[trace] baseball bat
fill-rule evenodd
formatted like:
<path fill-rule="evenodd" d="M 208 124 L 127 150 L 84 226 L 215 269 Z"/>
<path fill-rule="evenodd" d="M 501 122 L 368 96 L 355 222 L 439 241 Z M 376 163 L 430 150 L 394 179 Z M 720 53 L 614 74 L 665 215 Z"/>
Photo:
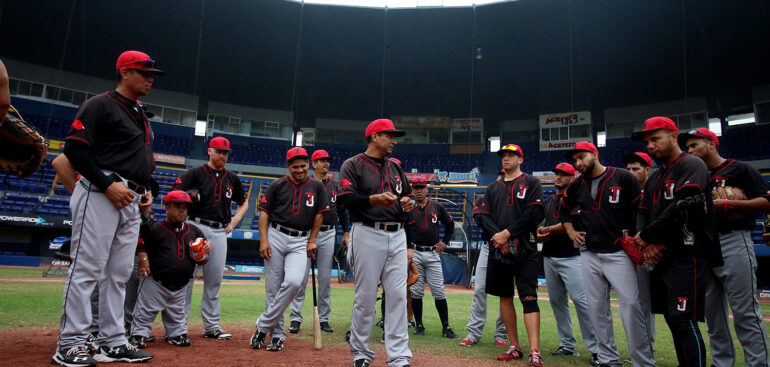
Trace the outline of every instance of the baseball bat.
<path fill-rule="evenodd" d="M 314 349 L 319 351 L 322 347 L 322 343 L 319 317 L 317 301 L 316 288 L 315 265 L 315 260 L 311 259 L 311 269 L 313 296 L 313 319 L 314 341 Z"/>

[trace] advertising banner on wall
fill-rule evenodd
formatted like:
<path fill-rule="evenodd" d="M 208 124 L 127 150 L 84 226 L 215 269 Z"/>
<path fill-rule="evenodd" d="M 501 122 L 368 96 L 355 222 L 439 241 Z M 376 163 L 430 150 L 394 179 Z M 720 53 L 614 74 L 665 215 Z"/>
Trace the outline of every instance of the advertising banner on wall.
<path fill-rule="evenodd" d="M 397 129 L 410 128 L 432 128 L 449 127 L 450 123 L 450 117 L 413 116 L 397 116 L 392 119 Z"/>
<path fill-rule="evenodd" d="M 480 173 L 478 169 L 479 168 L 475 168 L 469 172 L 460 173 L 458 172 L 451 172 L 441 171 L 436 174 L 437 183 L 444 184 L 472 184 L 477 185 Z"/>
<path fill-rule="evenodd" d="M 431 182 L 435 182 L 436 180 L 436 175 L 434 174 L 420 173 L 405 173 L 405 175 L 410 182 L 415 178 L 418 177 L 423 177 L 426 181 Z"/>
<path fill-rule="evenodd" d="M 540 151 L 563 150 L 570 150 L 578 141 L 588 141 L 593 142 L 591 123 L 591 115 L 590 111 L 544 114 L 539 116 L 540 138 Z"/>
<path fill-rule="evenodd" d="M 452 132 L 463 131 L 483 131 L 484 122 L 483 118 L 465 118 L 461 119 L 452 119 L 450 124 Z"/>
<path fill-rule="evenodd" d="M 162 162 L 167 163 L 184 165 L 186 162 L 186 158 L 182 156 L 171 155 L 156 153 L 152 153 L 155 158 L 156 162 Z"/>

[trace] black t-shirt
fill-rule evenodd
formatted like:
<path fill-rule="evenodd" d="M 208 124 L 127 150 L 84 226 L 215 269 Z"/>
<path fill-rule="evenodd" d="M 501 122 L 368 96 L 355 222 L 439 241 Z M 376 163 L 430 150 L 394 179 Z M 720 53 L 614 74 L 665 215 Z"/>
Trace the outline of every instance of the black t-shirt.
<path fill-rule="evenodd" d="M 623 236 L 623 230 L 627 230 L 629 235 L 634 236 L 636 227 L 635 216 L 641 194 L 641 188 L 635 176 L 625 169 L 613 167 L 606 167 L 605 173 L 593 180 L 598 180 L 595 198 L 592 192 L 592 180 L 584 176 L 575 179 L 567 189 L 565 196 L 561 199 L 560 216 L 560 222 L 572 222 L 574 218 L 573 213 L 576 209 L 580 209 L 580 224 L 586 233 L 585 238 L 585 243 L 588 250 L 596 253 L 610 253 L 623 250 L 619 242 Z"/>
<path fill-rule="evenodd" d="M 427 198 L 427 203 L 423 208 L 415 204 L 412 214 L 414 218 L 413 229 L 413 236 L 412 240 L 415 245 L 420 246 L 432 246 L 439 242 L 440 223 L 446 227 L 454 225 L 452 216 L 447 211 L 444 206 Z"/>
<path fill-rule="evenodd" d="M 245 193 L 240 180 L 236 174 L 226 169 L 215 170 L 206 164 L 191 168 L 177 179 L 175 188 L 184 191 L 195 189 L 199 191 L 200 201 L 189 208 L 189 217 L 194 218 L 199 218 L 228 224 L 231 220 L 231 206 L 233 201 L 242 206 L 246 199 Z"/>
<path fill-rule="evenodd" d="M 553 234 L 549 236 L 549 240 L 544 242 L 542 252 L 543 256 L 558 258 L 571 257 L 579 255 L 579 249 L 575 247 L 567 234 Z M 545 219 L 544 226 L 550 226 L 555 225 L 560 223 L 560 206 L 561 196 L 555 194 L 546 198 L 544 202 L 545 214 Z"/>
<path fill-rule="evenodd" d="M 152 276 L 156 279 L 178 285 L 184 285 L 192 276 L 196 265 L 190 253 L 189 243 L 195 239 L 204 236 L 201 230 L 197 227 L 188 223 L 184 223 L 180 226 L 174 227 L 166 221 L 161 221 L 153 224 L 149 232 L 142 237 L 143 241 L 137 246 L 137 251 L 147 251 Z"/>
<path fill-rule="evenodd" d="M 330 210 L 323 212 L 323 225 L 336 225 L 338 221 L 337 202 L 337 196 L 340 192 L 340 186 L 338 180 L 326 177 L 324 180 L 320 180 L 323 186 L 327 196 L 327 203 Z"/>
<path fill-rule="evenodd" d="M 271 183 L 266 192 L 262 197 L 258 206 L 259 209 L 268 213 L 270 222 L 298 230 L 304 231 L 312 229 L 316 214 L 328 212 L 329 208 L 326 192 L 322 182 L 314 178 L 308 177 L 302 182 L 294 183 L 288 175 Z"/>
<path fill-rule="evenodd" d="M 143 109 L 134 101 L 130 101 L 117 92 L 113 91 L 95 96 L 85 101 L 80 107 L 66 137 L 66 141 L 77 141 L 87 144 L 90 155 L 100 169 L 114 171 L 122 177 L 135 182 L 146 187 L 150 185 L 153 161 L 152 149 L 154 137 L 150 124 L 145 115 Z"/>
<path fill-rule="evenodd" d="M 501 178 L 489 185 L 484 196 L 484 203 L 487 210 L 478 210 L 478 212 L 490 215 L 500 230 L 507 229 L 520 219 L 530 205 L 542 205 L 543 191 L 541 182 L 538 178 L 523 172 L 521 175 L 510 181 L 505 181 Z M 534 241 L 537 226 L 542 219 L 542 211 L 537 222 L 525 224 L 530 228 L 527 235 L 518 237 L 529 250 L 535 250 L 536 243 Z"/>
<path fill-rule="evenodd" d="M 739 188 L 744 191 L 747 199 L 752 199 L 758 197 L 763 197 L 770 201 L 770 187 L 760 174 L 756 168 L 745 162 L 732 159 L 728 159 L 718 166 L 709 170 L 710 177 L 709 184 L 709 190 L 715 190 L 719 187 L 731 186 Z M 755 225 L 754 215 L 750 213 L 743 213 L 740 219 L 730 219 L 723 213 L 717 213 L 717 220 L 720 233 L 727 233 L 733 230 L 742 229 L 753 229 Z"/>
<path fill-rule="evenodd" d="M 341 179 L 340 186 L 341 191 L 338 195 L 354 194 L 369 196 L 386 192 L 391 192 L 400 199 L 412 194 L 411 185 L 399 165 L 387 159 L 374 159 L 361 153 L 346 160 L 341 167 L 340 174 Z M 409 216 L 405 215 L 400 205 L 397 203 L 391 207 L 377 206 L 356 209 L 348 208 L 350 215 L 351 222 L 371 221 L 396 222 L 404 222 Z"/>

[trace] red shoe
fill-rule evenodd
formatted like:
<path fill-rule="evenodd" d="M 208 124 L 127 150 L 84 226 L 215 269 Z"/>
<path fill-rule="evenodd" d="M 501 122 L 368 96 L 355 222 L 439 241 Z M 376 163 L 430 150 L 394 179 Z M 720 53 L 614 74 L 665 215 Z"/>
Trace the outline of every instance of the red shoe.
<path fill-rule="evenodd" d="M 469 337 L 467 337 L 459 342 L 460 347 L 461 346 L 465 346 L 469 347 L 475 345 L 476 343 Z"/>
<path fill-rule="evenodd" d="M 495 342 L 495 346 L 497 347 L 501 347 L 505 348 L 509 347 L 509 345 L 507 341 L 503 339 L 496 339 Z"/>
<path fill-rule="evenodd" d="M 509 348 L 506 352 L 497 356 L 497 360 L 501 361 L 505 361 L 516 360 L 521 359 L 523 355 L 523 351 L 520 347 L 512 343 Z"/>
<path fill-rule="evenodd" d="M 542 358 L 538 350 L 531 350 L 530 354 L 529 355 L 529 367 L 543 367 Z"/>

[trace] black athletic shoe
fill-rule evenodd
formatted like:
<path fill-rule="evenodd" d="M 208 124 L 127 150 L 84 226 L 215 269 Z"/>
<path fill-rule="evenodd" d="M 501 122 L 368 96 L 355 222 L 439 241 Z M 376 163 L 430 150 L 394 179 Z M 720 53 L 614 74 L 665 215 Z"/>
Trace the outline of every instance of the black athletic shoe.
<path fill-rule="evenodd" d="M 445 338 L 453 339 L 457 339 L 460 337 L 450 328 L 452 327 L 445 327 L 442 332 L 442 336 Z"/>
<path fill-rule="evenodd" d="M 51 364 L 69 367 L 81 367 L 96 366 L 97 362 L 94 358 L 92 358 L 87 347 L 83 346 L 73 347 L 66 350 L 58 349 L 54 356 L 52 357 Z"/>
<path fill-rule="evenodd" d="M 89 352 L 90 353 L 94 353 L 97 351 L 98 347 L 96 344 L 97 333 L 89 333 L 87 337 L 85 345 Z"/>
<path fill-rule="evenodd" d="M 598 358 L 598 354 L 596 353 L 592 353 L 592 358 L 590 362 L 590 365 L 593 366 L 600 366 L 601 364 L 601 363 Z"/>
<path fill-rule="evenodd" d="M 425 335 L 425 329 L 423 325 L 424 324 L 417 324 L 415 328 L 415 335 Z"/>
<path fill-rule="evenodd" d="M 408 323 L 408 329 L 414 329 L 415 327 L 415 322 L 413 320 L 409 320 Z"/>
<path fill-rule="evenodd" d="M 148 343 L 155 342 L 156 338 L 155 336 L 151 335 L 150 336 L 145 338 L 145 342 Z"/>
<path fill-rule="evenodd" d="M 376 326 L 380 328 L 384 328 L 384 319 L 382 319 L 378 321 L 375 325 Z"/>
<path fill-rule="evenodd" d="M 297 321 L 291 321 L 290 326 L 288 330 L 289 333 L 296 334 L 300 331 L 300 328 L 301 322 Z"/>
<path fill-rule="evenodd" d="M 124 345 L 115 347 L 100 346 L 99 353 L 94 356 L 94 359 L 99 362 L 123 362 L 134 363 L 145 362 L 153 358 L 153 355 L 149 353 L 141 351 L 132 345 L 128 343 Z"/>
<path fill-rule="evenodd" d="M 354 367 L 369 367 L 370 365 L 370 361 L 365 359 L 358 359 L 354 361 L 353 366 Z"/>
<path fill-rule="evenodd" d="M 320 322 L 320 330 L 327 333 L 333 333 L 334 331 L 332 327 L 330 326 L 328 322 Z"/>
<path fill-rule="evenodd" d="M 219 340 L 228 340 L 233 336 L 230 334 L 225 332 L 221 329 L 217 329 L 217 330 L 205 332 L 203 333 L 203 337 L 206 338 L 213 338 Z"/>
<path fill-rule="evenodd" d="M 559 346 L 555 351 L 550 353 L 553 356 L 579 356 L 579 353 L 575 350 L 563 346 Z"/>
<path fill-rule="evenodd" d="M 128 342 L 132 345 L 140 349 L 144 349 L 146 346 L 146 338 L 141 336 L 131 336 L 128 338 Z"/>
<path fill-rule="evenodd" d="M 272 338 L 270 343 L 267 345 L 266 350 L 269 351 L 279 351 L 283 349 L 284 344 L 284 340 L 283 340 L 279 338 L 276 337 Z"/>
<path fill-rule="evenodd" d="M 168 339 L 167 342 L 172 345 L 179 346 L 190 346 L 191 342 L 187 334 L 181 334 L 181 335 L 171 338 Z"/>
<path fill-rule="evenodd" d="M 250 344 L 252 349 L 261 349 L 265 342 L 266 336 L 266 334 L 262 332 L 258 331 L 256 331 L 254 335 L 251 337 Z"/>
<path fill-rule="evenodd" d="M 349 344 L 350 343 L 351 333 L 349 330 L 346 333 L 345 338 L 345 342 Z"/>

